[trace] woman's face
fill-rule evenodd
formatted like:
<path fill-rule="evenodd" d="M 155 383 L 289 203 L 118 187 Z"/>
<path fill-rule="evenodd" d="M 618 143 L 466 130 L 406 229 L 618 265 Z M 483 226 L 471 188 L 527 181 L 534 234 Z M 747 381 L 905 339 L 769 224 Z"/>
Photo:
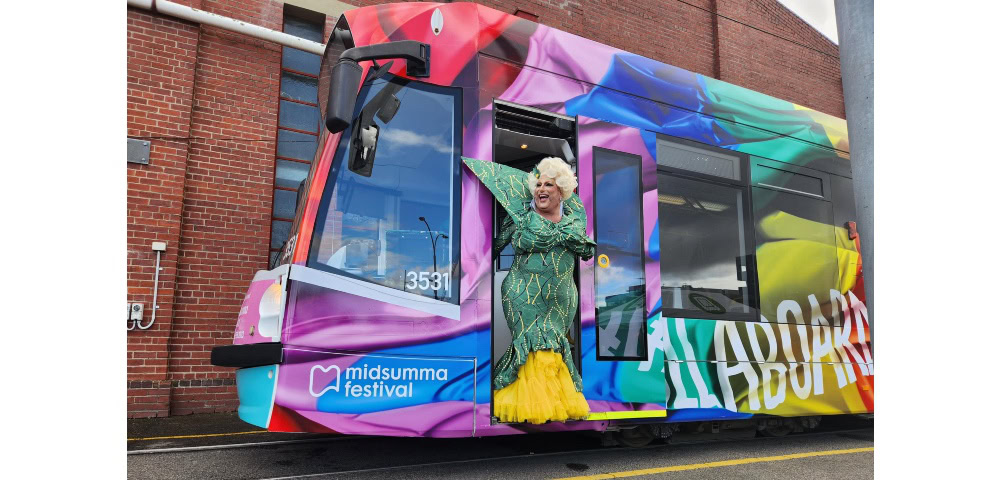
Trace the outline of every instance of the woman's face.
<path fill-rule="evenodd" d="M 553 211 L 557 209 L 562 199 L 561 192 L 556 184 L 555 179 L 543 175 L 536 180 L 536 184 L 534 192 L 534 199 L 536 208 L 542 211 L 549 212 Z"/>

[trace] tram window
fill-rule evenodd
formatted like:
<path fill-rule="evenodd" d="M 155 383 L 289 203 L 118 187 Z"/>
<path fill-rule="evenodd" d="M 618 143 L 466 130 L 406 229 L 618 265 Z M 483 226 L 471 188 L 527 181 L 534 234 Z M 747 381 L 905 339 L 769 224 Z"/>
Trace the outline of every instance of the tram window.
<path fill-rule="evenodd" d="M 755 320 L 754 309 L 753 267 L 746 261 L 751 250 L 746 229 L 748 223 L 745 187 L 718 184 L 679 177 L 660 172 L 658 176 L 658 205 L 661 255 L 660 266 L 663 309 L 666 316 L 693 318 L 717 318 Z"/>
<path fill-rule="evenodd" d="M 597 356 L 599 360 L 647 359 L 646 304 L 642 225 L 641 157 L 599 148 L 595 148 L 593 153 L 595 178 L 594 217 L 597 266 L 595 273 Z"/>
<path fill-rule="evenodd" d="M 378 143 L 370 177 L 360 175 L 348 169 L 345 159 L 351 149 L 346 141 L 339 146 L 321 204 L 309 260 L 310 266 L 356 277 L 407 292 L 454 303 L 458 303 L 459 267 L 459 166 L 461 146 L 461 129 L 458 116 L 461 111 L 460 89 L 434 86 L 405 80 L 387 75 L 364 87 L 359 95 L 355 115 L 391 81 L 402 87 L 395 95 L 400 101 L 399 111 L 386 123 L 376 115 L 374 120 L 379 130 Z M 351 139 L 350 128 L 341 138 Z"/>
<path fill-rule="evenodd" d="M 832 203 L 817 198 L 754 186 L 753 190 L 758 274 L 760 289 L 760 306 L 762 316 L 771 322 L 788 323 L 810 323 L 814 314 L 811 296 L 826 319 L 834 320 L 831 310 L 831 288 L 842 292 L 854 284 L 844 286 L 854 275 L 854 270 L 840 272 L 837 256 L 845 252 L 838 251 Z M 778 305 L 787 300 L 795 301 L 801 313 L 785 313 L 786 319 L 778 318 Z"/>

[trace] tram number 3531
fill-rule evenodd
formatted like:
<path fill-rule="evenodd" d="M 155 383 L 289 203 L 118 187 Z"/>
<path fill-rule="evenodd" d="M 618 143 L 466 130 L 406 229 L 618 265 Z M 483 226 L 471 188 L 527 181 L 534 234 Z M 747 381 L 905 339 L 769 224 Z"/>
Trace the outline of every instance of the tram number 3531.
<path fill-rule="evenodd" d="M 443 273 L 435 272 L 421 272 L 411 271 L 406 273 L 406 283 L 405 288 L 410 289 L 414 289 L 440 291 L 450 291 L 450 272 Z"/>

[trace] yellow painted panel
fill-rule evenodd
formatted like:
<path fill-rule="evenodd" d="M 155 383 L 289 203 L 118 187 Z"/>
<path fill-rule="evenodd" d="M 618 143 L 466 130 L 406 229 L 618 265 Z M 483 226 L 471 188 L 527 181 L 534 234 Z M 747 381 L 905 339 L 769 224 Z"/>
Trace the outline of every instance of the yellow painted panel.
<path fill-rule="evenodd" d="M 666 410 L 643 410 L 639 411 L 623 411 L 601 412 L 594 412 L 590 413 L 586 420 L 612 420 L 619 419 L 642 418 L 653 418 L 660 417 L 665 418 L 667 414 Z"/>

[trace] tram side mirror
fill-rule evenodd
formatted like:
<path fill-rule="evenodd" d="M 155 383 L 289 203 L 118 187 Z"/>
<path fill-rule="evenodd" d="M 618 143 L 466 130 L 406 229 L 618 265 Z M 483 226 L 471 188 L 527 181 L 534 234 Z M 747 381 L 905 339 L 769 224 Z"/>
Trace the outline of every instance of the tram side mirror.
<path fill-rule="evenodd" d="M 329 92 L 325 124 L 330 133 L 340 133 L 350 125 L 354 110 L 357 97 L 356 89 L 361 80 L 362 68 L 358 63 L 352 60 L 340 60 L 333 68 L 329 85 Z"/>
<path fill-rule="evenodd" d="M 343 52 L 331 73 L 325 123 L 330 133 L 340 133 L 351 124 L 357 96 L 357 88 L 361 81 L 362 69 L 359 64 L 360 61 L 399 58 L 406 60 L 406 75 L 421 78 L 430 76 L 430 45 L 410 40 L 404 40 L 368 46 L 351 48 Z M 386 74 L 389 63 L 384 70 L 379 69 L 373 78 Z"/>

